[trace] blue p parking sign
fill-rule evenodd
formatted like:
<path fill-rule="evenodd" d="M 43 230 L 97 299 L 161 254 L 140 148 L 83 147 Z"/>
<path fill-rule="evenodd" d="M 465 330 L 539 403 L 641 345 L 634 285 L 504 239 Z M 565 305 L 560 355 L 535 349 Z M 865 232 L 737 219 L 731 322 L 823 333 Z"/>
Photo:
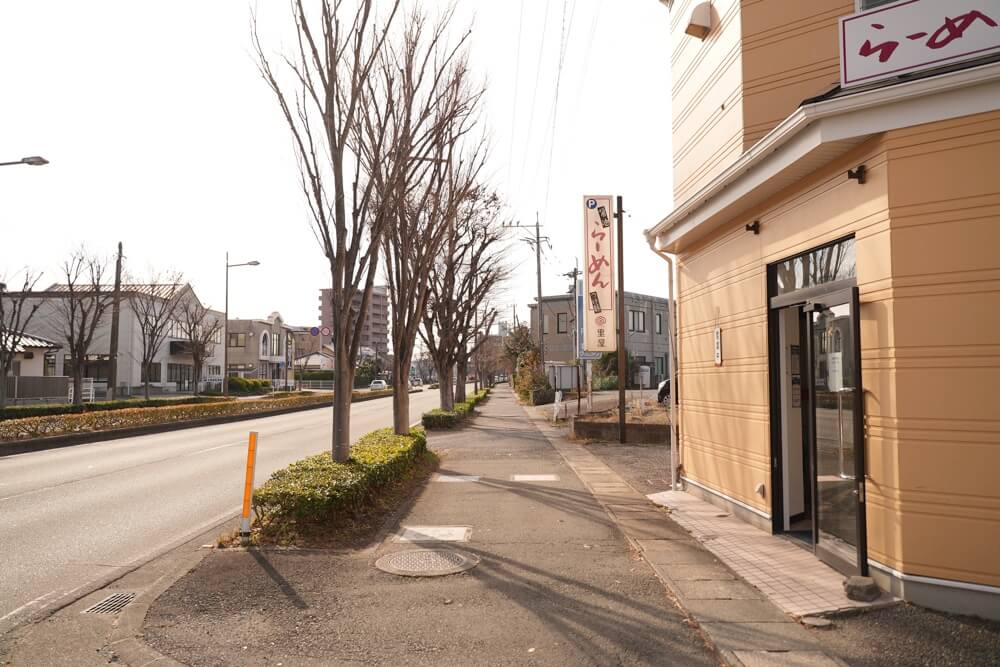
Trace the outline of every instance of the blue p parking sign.
<path fill-rule="evenodd" d="M 587 202 L 587 208 L 590 209 L 594 209 L 597 207 L 597 203 L 596 199 L 588 199 Z"/>

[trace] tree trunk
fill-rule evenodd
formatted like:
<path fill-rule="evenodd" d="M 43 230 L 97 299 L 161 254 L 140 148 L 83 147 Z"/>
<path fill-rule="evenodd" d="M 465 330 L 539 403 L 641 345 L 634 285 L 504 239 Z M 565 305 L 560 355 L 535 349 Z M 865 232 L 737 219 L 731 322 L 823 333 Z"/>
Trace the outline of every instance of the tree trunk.
<path fill-rule="evenodd" d="M 454 405 L 454 396 L 452 390 L 452 370 L 450 366 L 443 368 L 438 368 L 439 382 L 440 409 L 447 411 L 453 410 Z"/>
<path fill-rule="evenodd" d="M 5 369 L 0 366 L 0 412 L 5 409 L 7 401 L 7 374 Z"/>
<path fill-rule="evenodd" d="M 468 374 L 468 358 L 463 348 L 456 366 L 456 378 L 454 398 L 455 402 L 462 402 L 466 400 L 466 381 Z"/>
<path fill-rule="evenodd" d="M 354 371 L 348 360 L 344 344 L 337 346 L 336 357 L 336 363 L 337 367 L 334 373 L 333 422 L 332 455 L 335 462 L 346 462 L 350 456 L 350 415 L 354 376 Z"/>
<path fill-rule="evenodd" d="M 409 425 L 410 421 L 409 410 L 409 366 L 401 354 L 393 357 L 393 378 L 395 379 L 393 397 L 393 422 L 395 434 L 407 435 L 410 429 Z"/>
<path fill-rule="evenodd" d="M 150 381 L 151 363 L 144 363 L 145 371 L 145 379 L 143 383 L 144 389 L 144 396 L 146 401 L 150 400 Z"/>
<path fill-rule="evenodd" d="M 82 369 L 79 369 L 80 364 L 74 364 L 73 378 L 73 387 L 74 391 L 73 398 L 73 404 L 77 405 L 82 404 Z"/>

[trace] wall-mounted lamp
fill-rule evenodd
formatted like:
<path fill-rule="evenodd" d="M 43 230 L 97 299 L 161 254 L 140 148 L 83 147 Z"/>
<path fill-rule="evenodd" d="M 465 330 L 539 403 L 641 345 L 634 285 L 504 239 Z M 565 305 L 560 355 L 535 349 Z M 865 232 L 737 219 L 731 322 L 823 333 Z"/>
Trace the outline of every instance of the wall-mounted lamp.
<path fill-rule="evenodd" d="M 756 220 L 753 222 L 745 225 L 746 231 L 752 231 L 755 235 L 759 235 L 760 231 L 760 220 Z"/>
<path fill-rule="evenodd" d="M 711 2 L 705 1 L 697 4 L 691 9 L 685 29 L 685 33 L 698 38 L 704 40 L 712 28 L 712 9 Z"/>
<path fill-rule="evenodd" d="M 848 179 L 857 180 L 859 184 L 864 184 L 866 181 L 866 168 L 864 164 L 857 166 L 857 168 L 852 170 L 848 170 L 847 175 Z"/>

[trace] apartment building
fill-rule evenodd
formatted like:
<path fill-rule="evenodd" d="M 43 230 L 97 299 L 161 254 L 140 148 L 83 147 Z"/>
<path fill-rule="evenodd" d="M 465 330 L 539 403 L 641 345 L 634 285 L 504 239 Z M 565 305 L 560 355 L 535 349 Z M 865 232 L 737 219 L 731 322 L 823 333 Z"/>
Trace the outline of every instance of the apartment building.
<path fill-rule="evenodd" d="M 994 477 L 1000 466 L 1000 254 L 1000 0 L 811 0 L 805 3 L 776 0 L 663 0 L 670 12 L 674 201 L 663 220 L 652 220 L 645 237 L 676 285 L 679 386 L 679 473 L 686 489 L 769 531 L 795 537 L 818 558 L 845 573 L 869 574 L 887 591 L 928 606 L 1000 618 L 1000 488 Z"/>
<path fill-rule="evenodd" d="M 631 383 L 636 384 L 637 366 L 645 365 L 650 367 L 651 383 L 653 387 L 668 376 L 669 360 L 669 338 L 666 324 L 668 301 L 663 298 L 625 291 L 626 349 L 633 362 Z M 542 297 L 544 354 L 546 364 L 567 364 L 576 360 L 577 320 L 573 293 Z M 530 303 L 529 308 L 532 339 L 537 342 L 538 332 L 537 303 Z"/>
<path fill-rule="evenodd" d="M 389 347 L 389 298 L 386 286 L 374 286 L 368 306 L 365 314 L 362 333 L 361 347 L 370 349 L 370 355 L 376 355 L 383 358 L 388 355 Z M 332 330 L 333 324 L 331 301 L 332 289 L 321 289 L 319 299 L 321 328 L 328 328 Z M 330 344 L 332 340 L 331 335 L 322 335 L 322 345 Z M 354 300 L 355 308 L 360 308 L 361 298 L 357 295 Z"/>
<path fill-rule="evenodd" d="M 146 376 L 142 367 L 142 336 L 140 320 L 129 304 L 131 298 L 201 303 L 190 285 L 166 285 L 126 284 L 121 286 L 118 333 L 117 378 L 118 394 L 124 396 L 140 392 Z M 221 328 L 208 347 L 201 378 L 195 378 L 190 343 L 181 323 L 179 314 L 167 325 L 164 340 L 151 365 L 150 384 L 154 392 L 186 392 L 194 390 L 196 383 L 221 380 L 222 354 Z M 66 285 L 54 284 L 46 289 L 30 293 L 27 304 L 38 304 L 39 308 L 24 332 L 51 344 L 49 348 L 35 356 L 32 365 L 19 368 L 22 375 L 39 370 L 41 376 L 66 376 L 71 374 L 72 362 L 64 337 L 67 324 L 65 302 L 72 297 Z M 102 398 L 107 394 L 111 368 L 110 343 L 112 325 L 112 310 L 110 306 L 96 327 L 91 346 L 83 362 L 83 377 L 94 381 L 95 397 Z M 208 311 L 208 318 L 221 323 L 225 316 L 220 312 Z M 77 297 L 86 299 L 89 293 L 77 287 Z M 110 293 L 112 286 L 102 286 L 100 291 Z M 10 298 L 19 297 L 20 293 L 10 294 Z"/>
<path fill-rule="evenodd" d="M 269 380 L 276 385 L 283 385 L 293 381 L 293 363 L 296 354 L 295 341 L 295 328 L 284 323 L 280 313 L 274 311 L 265 319 L 229 319 L 227 333 L 228 375 Z"/>

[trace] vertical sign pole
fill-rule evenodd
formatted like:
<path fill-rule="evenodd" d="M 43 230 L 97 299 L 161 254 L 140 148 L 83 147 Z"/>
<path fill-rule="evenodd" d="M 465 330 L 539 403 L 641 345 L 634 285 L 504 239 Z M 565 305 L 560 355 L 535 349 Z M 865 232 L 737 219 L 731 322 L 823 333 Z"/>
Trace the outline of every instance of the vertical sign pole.
<path fill-rule="evenodd" d="M 624 444 L 626 439 L 625 397 L 626 369 L 625 328 L 625 302 L 624 279 L 623 242 L 623 200 L 622 196 L 617 196 L 616 201 L 617 238 L 616 238 L 618 270 L 618 375 L 619 395 L 619 433 L 620 443 Z"/>
<path fill-rule="evenodd" d="M 255 466 L 258 436 L 258 432 L 252 431 L 249 434 L 249 440 L 241 517 L 240 530 L 240 538 L 242 546 L 248 546 L 250 538 L 250 518 L 252 495 L 254 480 Z"/>

